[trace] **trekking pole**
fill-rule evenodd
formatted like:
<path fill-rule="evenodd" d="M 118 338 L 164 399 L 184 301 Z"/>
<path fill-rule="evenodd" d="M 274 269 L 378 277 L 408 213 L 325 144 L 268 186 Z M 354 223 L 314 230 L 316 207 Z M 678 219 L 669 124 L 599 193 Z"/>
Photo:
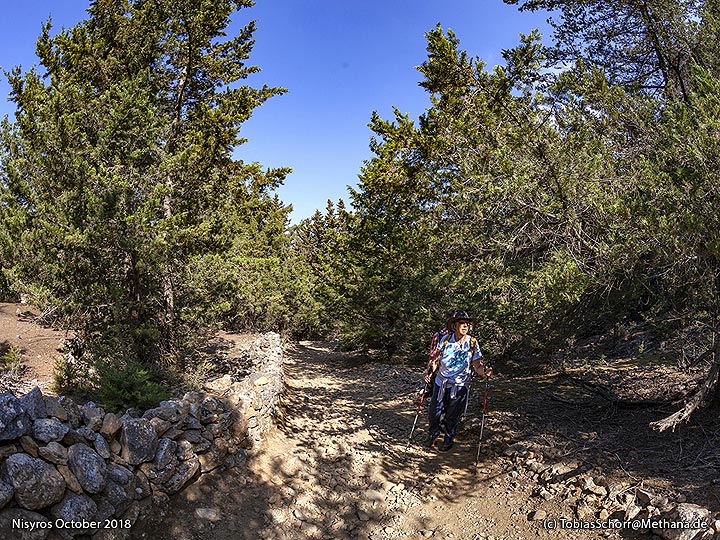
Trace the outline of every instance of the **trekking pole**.
<path fill-rule="evenodd" d="M 485 390 L 483 402 L 483 410 L 481 423 L 481 427 L 475 464 L 478 465 L 479 459 L 485 422 L 485 418 L 487 410 L 487 405 L 489 386 L 488 377 L 489 376 L 485 375 Z"/>
<path fill-rule="evenodd" d="M 410 434 L 408 442 L 405 450 L 407 451 L 409 449 L 416 426 L 418 421 L 419 415 L 421 410 L 425 395 L 427 392 L 429 383 L 425 382 L 421 395 L 420 401 L 418 406 L 412 428 Z"/>

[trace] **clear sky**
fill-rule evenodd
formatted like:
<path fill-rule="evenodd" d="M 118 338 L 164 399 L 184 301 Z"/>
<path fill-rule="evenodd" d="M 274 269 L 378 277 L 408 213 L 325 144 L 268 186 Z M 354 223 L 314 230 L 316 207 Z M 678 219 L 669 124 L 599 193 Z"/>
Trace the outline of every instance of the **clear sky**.
<path fill-rule="evenodd" d="M 291 166 L 293 170 L 277 193 L 283 201 L 293 205 L 292 221 L 296 222 L 325 207 L 327 199 L 348 198 L 347 186 L 356 184 L 363 161 L 372 157 L 368 147 L 371 132 L 367 125 L 373 110 L 386 118 L 391 117 L 393 105 L 416 119 L 429 104 L 427 93 L 417 85 L 421 78 L 416 69 L 426 58 L 426 42 L 424 34 L 438 23 L 453 30 L 471 56 L 478 56 L 491 66 L 502 62 L 501 50 L 518 44 L 518 34 L 537 28 L 549 36 L 545 14 L 518 13 L 516 9 L 498 0 L 256 0 L 256 5 L 235 15 L 235 27 L 257 19 L 256 43 L 250 62 L 263 70 L 248 79 L 248 83 L 257 86 L 264 84 L 287 87 L 289 93 L 273 98 L 256 110 L 252 118 L 244 124 L 240 133 L 250 141 L 237 149 L 235 156 L 246 161 L 258 161 L 265 166 Z M 0 27 L 0 65 L 5 71 L 19 64 L 26 70 L 36 63 L 35 44 L 42 23 L 51 15 L 56 29 L 72 26 L 86 16 L 87 0 L 25 0 L 4 4 Z M 6 101 L 9 88 L 4 77 L 0 85 L 0 116 L 13 113 L 13 104 Z"/>

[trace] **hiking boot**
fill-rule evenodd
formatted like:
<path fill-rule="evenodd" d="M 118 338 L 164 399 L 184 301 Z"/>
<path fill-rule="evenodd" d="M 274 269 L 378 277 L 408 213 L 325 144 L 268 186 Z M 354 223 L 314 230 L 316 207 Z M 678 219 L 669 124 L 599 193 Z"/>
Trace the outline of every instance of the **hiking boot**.
<path fill-rule="evenodd" d="M 445 440 L 441 448 L 441 451 L 446 451 L 450 450 L 453 446 L 454 445 L 454 441 L 452 440 Z"/>
<path fill-rule="evenodd" d="M 439 433 L 440 432 L 434 432 L 436 433 L 431 433 L 429 434 L 424 446 L 428 448 L 432 448 L 437 437 L 438 437 Z"/>

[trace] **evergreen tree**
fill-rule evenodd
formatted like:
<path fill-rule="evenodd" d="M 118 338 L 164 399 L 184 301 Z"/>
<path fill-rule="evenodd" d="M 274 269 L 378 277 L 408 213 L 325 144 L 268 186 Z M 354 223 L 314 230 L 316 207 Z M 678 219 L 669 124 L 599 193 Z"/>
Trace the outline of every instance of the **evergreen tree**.
<path fill-rule="evenodd" d="M 253 22 L 228 39 L 225 33 L 233 13 L 252 4 L 249 0 L 97 0 L 91 4 L 86 21 L 52 36 L 50 23 L 46 24 L 36 46 L 41 68 L 24 73 L 15 68 L 9 77 L 17 110 L 15 120 L 2 122 L 2 169 L 0 179 L 6 254 L 12 244 L 12 273 L 18 287 L 32 291 L 37 303 L 57 305 L 89 342 L 109 342 L 144 361 L 168 351 L 178 328 L 190 322 L 199 301 L 207 305 L 213 300 L 188 294 L 184 283 L 209 270 L 197 263 L 205 257 L 255 249 L 258 256 L 266 258 L 283 238 L 287 209 L 266 193 L 282 181 L 287 169 L 264 171 L 257 165 L 232 160 L 231 150 L 242 141 L 240 127 L 258 105 L 284 89 L 264 87 L 257 89 L 238 83 L 259 69 L 246 64 L 253 44 Z"/>

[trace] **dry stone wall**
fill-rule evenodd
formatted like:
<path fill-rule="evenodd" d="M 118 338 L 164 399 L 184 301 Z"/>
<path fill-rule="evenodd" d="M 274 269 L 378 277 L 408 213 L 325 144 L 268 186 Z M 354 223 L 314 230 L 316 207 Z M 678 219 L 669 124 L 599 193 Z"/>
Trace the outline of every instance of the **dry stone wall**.
<path fill-rule="evenodd" d="M 252 365 L 248 375 L 240 381 L 226 375 L 207 384 L 204 392 L 189 392 L 180 399 L 167 400 L 141 414 L 129 411 L 120 417 L 91 402 L 79 406 L 69 398 L 44 395 L 38 387 L 20 398 L 8 393 L 0 394 L 0 537 L 4 539 L 56 540 L 78 537 L 105 540 L 128 538 L 131 527 L 139 520 L 161 516 L 169 505 L 170 497 L 200 475 L 221 467 L 241 466 L 271 426 L 283 388 L 282 352 L 279 334 L 270 333 L 260 336 L 245 353 Z"/>

